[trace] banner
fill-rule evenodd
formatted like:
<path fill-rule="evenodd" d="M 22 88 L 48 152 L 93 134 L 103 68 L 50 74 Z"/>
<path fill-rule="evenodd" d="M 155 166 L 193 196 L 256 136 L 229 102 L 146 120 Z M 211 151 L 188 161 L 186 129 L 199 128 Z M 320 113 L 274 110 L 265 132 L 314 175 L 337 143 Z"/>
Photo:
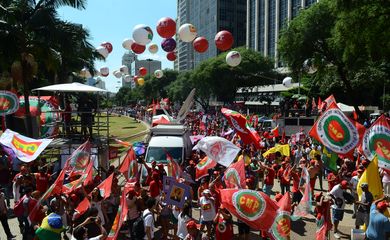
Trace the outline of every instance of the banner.
<path fill-rule="evenodd" d="M 275 202 L 271 199 L 265 193 L 251 190 L 247 189 L 221 189 L 220 192 L 222 204 L 226 207 L 229 212 L 239 219 L 244 222 L 248 225 L 254 230 L 261 230 L 268 231 L 271 227 L 277 215 L 278 207 Z"/>
<path fill-rule="evenodd" d="M 231 142 L 223 138 L 214 136 L 210 136 L 212 137 L 206 137 L 200 140 L 196 146 L 192 149 L 197 149 L 201 150 L 206 153 L 206 154 L 209 158 L 226 167 L 229 167 L 232 162 L 233 162 L 237 155 L 240 151 L 240 148 L 235 145 Z"/>
<path fill-rule="evenodd" d="M 290 148 L 288 144 L 283 144 L 285 145 L 276 145 L 276 146 L 271 148 L 267 151 L 264 154 L 263 152 L 263 157 L 267 157 L 268 155 L 274 153 L 279 152 L 282 154 L 280 155 L 286 156 L 290 156 Z"/>
<path fill-rule="evenodd" d="M 137 181 L 139 173 L 138 162 L 137 162 L 134 150 L 131 147 L 127 152 L 123 161 L 120 166 L 118 170 L 120 172 L 125 176 L 126 180 L 131 181 Z"/>
<path fill-rule="evenodd" d="M 24 136 L 18 133 L 8 129 L 0 136 L 0 143 L 5 146 L 11 148 L 19 160 L 25 162 L 29 162 L 34 161 L 51 142 L 54 139 L 35 139 Z"/>
<path fill-rule="evenodd" d="M 120 230 L 126 218 L 128 212 L 128 208 L 126 200 L 126 191 L 123 191 L 120 201 L 120 205 L 110 231 L 106 239 L 109 240 L 116 240 L 118 236 Z"/>
<path fill-rule="evenodd" d="M 197 164 L 195 169 L 196 171 L 196 175 L 195 180 L 197 181 L 202 178 L 209 175 L 208 170 L 214 168 L 217 164 L 217 163 L 207 156 L 206 156 Z"/>
<path fill-rule="evenodd" d="M 90 162 L 88 166 L 85 170 L 85 171 L 81 176 L 81 177 L 69 183 L 63 185 L 62 190 L 63 193 L 68 194 L 80 187 L 83 186 L 85 186 L 93 182 L 93 162 Z"/>
<path fill-rule="evenodd" d="M 103 198 L 104 199 L 108 198 L 111 194 L 111 190 L 113 179 L 114 172 L 109 177 L 107 177 L 104 181 L 100 183 L 97 187 L 99 190 L 100 194 Z M 92 192 L 89 194 L 91 197 Z"/>
<path fill-rule="evenodd" d="M 191 200 L 191 187 L 182 183 L 178 183 L 177 181 L 170 181 L 171 185 L 165 200 L 166 203 L 170 205 L 174 205 L 180 207 L 178 208 L 183 208 L 184 204 L 186 200 Z"/>
<path fill-rule="evenodd" d="M 313 137 L 327 147 L 332 151 L 339 154 L 346 155 L 352 155 L 354 150 L 358 145 L 360 141 L 360 135 L 363 135 L 364 127 L 357 123 L 355 123 L 351 120 L 337 107 L 336 103 L 332 103 L 329 107 L 319 118 L 315 123 L 308 134 Z"/>
<path fill-rule="evenodd" d="M 87 139 L 87 141 L 78 147 L 71 155 L 66 161 L 64 168 L 70 176 L 78 174 L 82 174 L 88 165 L 90 161 L 91 151 L 91 145 L 89 141 Z"/>
<path fill-rule="evenodd" d="M 291 211 L 291 200 L 290 193 L 286 192 L 277 204 L 279 207 L 278 212 L 277 210 L 277 215 L 272 226 L 269 231 L 270 235 L 275 239 L 280 240 L 286 239 L 290 239 L 291 225 L 291 217 L 290 219 Z"/>
<path fill-rule="evenodd" d="M 221 111 L 224 116 L 225 116 L 229 123 L 235 130 L 245 144 L 254 144 L 254 146 L 258 149 L 262 148 L 261 147 L 259 141 L 260 141 L 260 137 L 250 130 L 245 117 L 239 113 L 235 111 L 226 108 L 222 108 Z"/>
<path fill-rule="evenodd" d="M 390 125 L 383 114 L 373 123 L 369 129 L 368 128 L 363 136 L 361 145 L 361 149 L 364 154 L 367 158 L 372 160 L 376 154 L 378 158 L 378 167 L 390 170 Z"/>
<path fill-rule="evenodd" d="M 233 164 L 227 168 L 224 174 L 224 181 L 227 189 L 228 188 L 234 188 L 245 189 L 246 187 L 245 168 L 245 163 L 243 159 L 242 159 Z"/>
<path fill-rule="evenodd" d="M 300 186 L 300 189 L 304 188 L 303 196 L 301 200 L 297 206 L 296 207 L 293 214 L 293 220 L 297 220 L 301 217 L 308 217 L 312 212 L 311 208 L 312 204 L 311 203 L 312 199 L 311 196 L 310 177 L 306 167 L 302 168 L 302 173 L 299 186 Z"/>
<path fill-rule="evenodd" d="M 11 114 L 17 111 L 19 107 L 19 100 L 18 96 L 14 93 L 9 91 L 0 90 L 0 115 L 2 115 L 2 116 Z"/>
<path fill-rule="evenodd" d="M 338 155 L 334 153 L 326 147 L 324 145 L 322 148 L 322 153 L 321 160 L 322 160 L 325 167 L 334 172 L 337 172 L 337 163 Z"/>

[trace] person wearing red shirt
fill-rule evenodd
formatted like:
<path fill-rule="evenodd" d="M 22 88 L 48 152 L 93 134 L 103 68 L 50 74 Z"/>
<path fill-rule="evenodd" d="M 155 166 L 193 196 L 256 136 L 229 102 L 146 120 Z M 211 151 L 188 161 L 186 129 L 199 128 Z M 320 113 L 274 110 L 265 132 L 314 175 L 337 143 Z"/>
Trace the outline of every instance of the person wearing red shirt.
<path fill-rule="evenodd" d="M 214 219 L 214 223 L 216 226 L 215 228 L 215 232 L 216 240 L 222 240 L 233 239 L 233 230 L 232 217 L 230 213 L 226 210 L 222 204 L 221 204 L 217 214 Z"/>
<path fill-rule="evenodd" d="M 303 196 L 299 189 L 299 185 L 300 179 L 301 168 L 296 168 L 294 167 L 290 174 L 293 181 L 292 192 L 293 193 L 292 198 L 292 203 L 299 203 Z"/>
<path fill-rule="evenodd" d="M 162 183 L 159 179 L 159 174 L 154 172 L 152 175 L 152 181 L 150 183 L 149 194 L 150 192 L 150 197 L 155 198 L 160 195 L 160 191 L 162 190 Z"/>
<path fill-rule="evenodd" d="M 275 171 L 271 166 L 268 166 L 262 163 L 260 163 L 262 168 L 266 169 L 265 170 L 265 178 L 264 182 L 263 191 L 265 193 L 269 196 L 271 195 L 273 186 L 274 185 Z M 269 163 L 268 165 L 270 165 Z"/>
<path fill-rule="evenodd" d="M 288 176 L 285 175 L 288 175 L 286 170 L 287 168 L 287 162 L 283 162 L 282 165 L 282 167 L 278 170 L 277 175 L 278 178 L 280 182 L 280 186 L 282 195 L 284 195 L 284 193 L 290 191 L 290 181 Z"/>
<path fill-rule="evenodd" d="M 45 167 L 40 167 L 38 173 L 34 173 L 36 186 L 36 190 L 37 190 L 41 193 L 45 193 L 48 188 L 49 184 L 50 176 L 50 174 L 45 173 L 47 172 Z"/>
<path fill-rule="evenodd" d="M 328 191 L 331 191 L 335 185 L 337 185 L 339 183 L 339 179 L 337 175 L 336 175 L 332 172 L 330 172 L 327 177 L 328 185 Z"/>

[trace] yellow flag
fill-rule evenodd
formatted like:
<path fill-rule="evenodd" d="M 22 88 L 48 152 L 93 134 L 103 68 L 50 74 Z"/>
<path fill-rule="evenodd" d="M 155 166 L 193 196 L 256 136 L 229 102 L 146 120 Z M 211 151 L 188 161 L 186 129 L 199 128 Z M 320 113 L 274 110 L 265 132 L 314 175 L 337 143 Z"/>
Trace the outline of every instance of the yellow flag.
<path fill-rule="evenodd" d="M 286 156 L 290 156 L 290 148 L 288 144 L 283 144 L 285 145 L 276 145 L 275 147 L 271 148 L 267 151 L 264 154 L 263 152 L 263 157 L 269 156 L 267 155 L 274 153 L 279 152 L 282 154 L 280 155 Z"/>
<path fill-rule="evenodd" d="M 362 191 L 362 190 L 360 186 L 363 182 L 368 184 L 369 192 L 371 192 L 374 198 L 374 200 L 376 200 L 383 196 L 383 191 L 380 174 L 379 176 L 378 160 L 377 156 L 375 156 L 360 178 L 357 187 L 357 192 L 359 197 L 359 201 L 361 199 Z"/>

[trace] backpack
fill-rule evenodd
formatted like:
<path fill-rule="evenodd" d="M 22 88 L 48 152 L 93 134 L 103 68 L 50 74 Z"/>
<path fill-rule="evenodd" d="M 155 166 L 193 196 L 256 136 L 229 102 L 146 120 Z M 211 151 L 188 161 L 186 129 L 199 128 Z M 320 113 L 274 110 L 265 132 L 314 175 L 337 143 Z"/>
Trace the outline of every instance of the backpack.
<path fill-rule="evenodd" d="M 22 217 L 24 214 L 25 213 L 25 209 L 23 205 L 23 202 L 26 197 L 26 195 L 24 195 L 19 201 L 15 203 L 14 208 L 14 215 L 17 217 Z"/>
<path fill-rule="evenodd" d="M 144 216 L 142 216 L 142 214 L 136 218 L 132 226 L 132 233 L 134 234 L 134 238 L 137 239 L 144 239 L 145 235 L 146 235 L 145 230 L 144 222 L 144 218 L 152 214 L 150 213 L 149 213 Z"/>

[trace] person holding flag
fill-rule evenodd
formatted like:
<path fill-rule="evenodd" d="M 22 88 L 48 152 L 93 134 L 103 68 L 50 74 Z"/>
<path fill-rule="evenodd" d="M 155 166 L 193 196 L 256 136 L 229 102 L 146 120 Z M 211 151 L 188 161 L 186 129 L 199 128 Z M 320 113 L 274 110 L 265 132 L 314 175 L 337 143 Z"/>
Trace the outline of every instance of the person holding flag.
<path fill-rule="evenodd" d="M 355 225 L 358 230 L 361 225 L 365 224 L 365 226 L 369 226 L 369 208 L 374 200 L 373 196 L 369 190 L 369 185 L 366 183 L 361 183 L 359 187 L 363 190 L 360 200 L 361 201 L 356 201 L 355 204 L 357 205 L 356 218 Z"/>
<path fill-rule="evenodd" d="M 384 214 L 387 210 L 390 205 L 389 206 L 390 197 L 388 196 L 383 196 L 383 197 L 373 202 L 370 207 L 370 218 L 368 227 L 366 233 L 366 240 L 383 240 L 388 239 L 387 236 L 389 236 L 390 232 L 390 222 L 389 220 Z"/>

